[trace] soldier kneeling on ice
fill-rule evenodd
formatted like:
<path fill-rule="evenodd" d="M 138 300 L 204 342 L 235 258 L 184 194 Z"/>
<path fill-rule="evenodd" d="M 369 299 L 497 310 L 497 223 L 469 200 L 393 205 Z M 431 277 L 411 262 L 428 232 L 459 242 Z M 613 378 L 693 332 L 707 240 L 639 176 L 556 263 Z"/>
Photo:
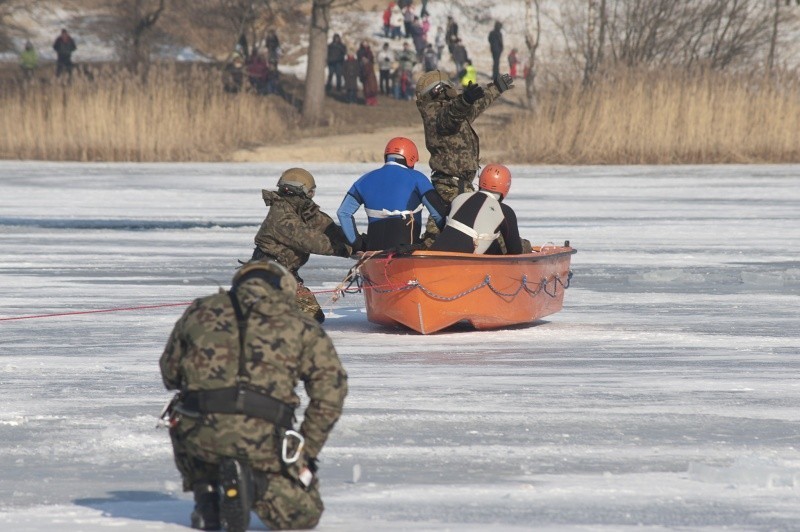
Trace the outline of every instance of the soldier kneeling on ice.
<path fill-rule="evenodd" d="M 329 338 L 319 324 L 297 308 L 294 298 L 297 283 L 291 273 L 275 262 L 250 261 L 236 272 L 229 290 L 195 300 L 176 323 L 159 363 L 165 388 L 180 391 L 167 409 L 175 462 L 183 480 L 183 490 L 194 492 L 195 508 L 191 515 L 191 527 L 202 530 L 244 531 L 248 528 L 251 508 L 270 529 L 312 528 L 317 524 L 324 509 L 316 476 L 316 459 L 341 412 L 347 391 L 347 375 Z M 293 419 L 300 400 L 294 389 L 301 380 L 310 399 L 299 431 L 293 431 Z"/>
<path fill-rule="evenodd" d="M 303 283 L 298 271 L 309 259 L 310 254 L 329 255 L 349 257 L 352 251 L 342 230 L 313 200 L 316 186 L 314 178 L 307 170 L 300 168 L 291 168 L 283 172 L 277 183 L 277 191 L 262 190 L 262 197 L 269 211 L 255 237 L 255 248 L 252 256 L 252 260 L 265 259 L 274 260 L 289 269 L 297 281 L 297 302 L 301 310 L 311 315 L 321 324 L 326 317 L 314 295 Z"/>
<path fill-rule="evenodd" d="M 466 192 L 455 197 L 444 229 L 431 246 L 431 250 L 493 255 L 506 254 L 519 254 L 530 251 L 530 242 L 520 238 L 516 215 L 511 207 L 501 202 L 506 198 L 511 186 L 511 174 L 506 166 L 499 164 L 489 164 L 482 171 L 479 178 L 479 192 Z"/>

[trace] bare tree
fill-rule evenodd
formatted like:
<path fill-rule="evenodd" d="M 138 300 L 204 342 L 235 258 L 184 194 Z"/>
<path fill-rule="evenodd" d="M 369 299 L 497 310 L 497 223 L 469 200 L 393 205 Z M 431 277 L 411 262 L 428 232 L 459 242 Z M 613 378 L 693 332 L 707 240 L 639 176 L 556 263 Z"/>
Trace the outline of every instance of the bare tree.
<path fill-rule="evenodd" d="M 12 0 L 0 0 L 0 51 L 9 50 L 13 48 L 13 42 L 11 38 L 11 33 L 19 33 L 21 29 L 11 23 L 9 19 L 15 11 L 29 9 L 35 6 L 33 2 L 26 4 L 21 4 Z"/>
<path fill-rule="evenodd" d="M 773 65 L 781 37 L 782 25 L 787 19 L 779 8 L 780 0 L 585 0 L 585 9 L 579 9 L 576 0 L 565 1 L 573 12 L 565 9 L 557 25 L 564 37 L 567 50 L 582 68 L 584 83 L 589 82 L 596 71 L 605 63 L 630 67 L 674 67 L 691 68 L 696 65 L 717 69 L 739 66 L 755 66 L 764 61 Z"/>
<path fill-rule="evenodd" d="M 308 123 L 318 123 L 322 118 L 325 95 L 324 91 L 328 36 L 332 11 L 336 8 L 342 8 L 353 5 L 357 0 L 312 0 L 312 7 L 309 32 L 308 58 L 302 115 L 304 120 Z"/>
<path fill-rule="evenodd" d="M 142 65 L 146 68 L 149 63 L 153 35 L 155 27 L 165 8 L 165 0 L 118 0 L 112 6 L 111 13 L 114 29 L 117 34 L 117 40 L 118 54 L 122 61 L 132 70 L 138 70 Z"/>
<path fill-rule="evenodd" d="M 539 0 L 525 0 L 525 6 L 526 10 L 525 15 L 525 41 L 528 54 L 526 65 L 524 70 L 526 95 L 527 104 L 529 108 L 533 108 L 535 104 L 535 96 L 536 56 L 540 41 L 541 33 L 541 19 L 540 4 Z"/>

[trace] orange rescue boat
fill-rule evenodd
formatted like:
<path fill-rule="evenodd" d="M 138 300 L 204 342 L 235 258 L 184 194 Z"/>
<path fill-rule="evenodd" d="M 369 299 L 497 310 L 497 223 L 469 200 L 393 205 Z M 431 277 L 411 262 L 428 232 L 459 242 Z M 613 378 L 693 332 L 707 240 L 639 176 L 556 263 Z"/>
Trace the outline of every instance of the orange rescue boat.
<path fill-rule="evenodd" d="M 358 267 L 365 299 L 368 319 L 374 323 L 393 326 L 402 325 L 423 334 L 433 333 L 459 322 L 469 322 L 475 329 L 489 329 L 530 322 L 562 310 L 564 291 L 569 285 L 572 274 L 570 270 L 571 255 L 577 252 L 566 241 L 563 246 L 534 247 L 532 253 L 517 255 L 477 255 L 451 252 L 415 251 L 410 254 L 394 254 L 390 252 L 379 252 L 364 260 Z"/>

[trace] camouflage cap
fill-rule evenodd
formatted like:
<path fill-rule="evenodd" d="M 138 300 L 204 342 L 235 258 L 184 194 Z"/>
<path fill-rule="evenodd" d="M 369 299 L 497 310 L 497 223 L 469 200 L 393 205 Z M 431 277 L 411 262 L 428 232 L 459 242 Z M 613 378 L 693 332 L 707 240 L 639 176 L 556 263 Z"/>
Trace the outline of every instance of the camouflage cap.
<path fill-rule="evenodd" d="M 238 269 L 232 280 L 233 288 L 245 281 L 254 278 L 258 278 L 266 282 L 271 286 L 293 296 L 297 290 L 297 282 L 293 275 L 284 267 L 280 264 L 274 261 L 258 260 L 254 260 L 248 262 Z"/>

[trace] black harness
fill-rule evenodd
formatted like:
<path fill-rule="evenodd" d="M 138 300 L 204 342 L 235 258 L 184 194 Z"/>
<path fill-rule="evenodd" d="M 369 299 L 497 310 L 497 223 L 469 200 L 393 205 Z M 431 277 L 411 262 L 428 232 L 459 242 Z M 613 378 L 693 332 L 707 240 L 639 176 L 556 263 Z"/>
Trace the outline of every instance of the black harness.
<path fill-rule="evenodd" d="M 250 309 L 245 315 L 235 294 L 236 285 L 228 292 L 237 320 L 239 335 L 239 364 L 236 381 L 237 385 L 232 387 L 210 390 L 187 391 L 182 394 L 181 409 L 184 413 L 195 412 L 201 414 L 240 414 L 265 420 L 279 427 L 286 429 L 292 428 L 294 417 L 294 407 L 267 395 L 250 386 L 250 375 L 246 368 L 245 349 L 246 332 Z"/>

